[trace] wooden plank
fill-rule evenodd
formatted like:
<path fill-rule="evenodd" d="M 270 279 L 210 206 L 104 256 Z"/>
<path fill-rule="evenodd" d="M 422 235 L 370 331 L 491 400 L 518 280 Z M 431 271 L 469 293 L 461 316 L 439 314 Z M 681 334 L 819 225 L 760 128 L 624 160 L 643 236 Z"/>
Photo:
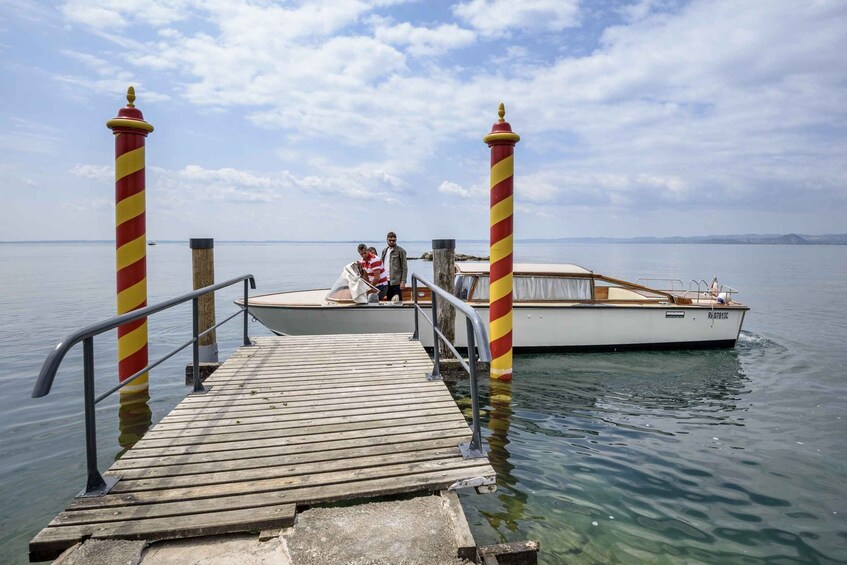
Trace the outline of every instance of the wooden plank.
<path fill-rule="evenodd" d="M 426 387 L 437 388 L 440 382 L 436 381 L 427 381 L 423 379 L 412 381 L 400 378 L 389 381 L 381 381 L 376 383 L 362 382 L 354 384 L 348 383 L 329 383 L 322 387 L 323 392 L 335 391 L 333 392 L 384 390 L 391 390 L 398 387 L 413 388 L 422 388 Z M 205 395 L 200 395 L 209 398 L 217 398 L 225 396 L 231 396 L 249 394 L 260 394 L 274 392 L 288 393 L 293 392 L 307 393 L 314 390 L 313 386 L 294 383 L 264 386 L 260 381 L 251 386 L 237 387 L 225 390 L 219 389 L 214 389 Z"/>
<path fill-rule="evenodd" d="M 263 398 L 255 399 L 249 404 L 235 404 L 221 403 L 217 405 L 196 407 L 189 409 L 183 408 L 174 410 L 162 419 L 159 423 L 181 421 L 194 418 L 205 419 L 213 419 L 221 416 L 242 414 L 246 415 L 259 414 L 274 406 L 285 413 L 307 413 L 319 410 L 344 410 L 357 407 L 392 405 L 405 402 L 414 405 L 441 401 L 447 395 L 440 393 L 414 393 L 398 394 L 387 396 L 383 394 L 370 395 L 353 399 L 332 397 L 328 398 L 273 401 Z"/>
<path fill-rule="evenodd" d="M 328 370 L 335 370 L 346 368 L 381 366 L 399 367 L 432 364 L 432 359 L 425 353 L 418 355 L 414 353 L 398 350 L 392 351 L 376 350 L 381 357 L 375 357 L 375 352 L 356 354 L 347 353 L 338 349 L 334 349 L 325 353 L 313 354 L 299 358 L 281 355 L 257 357 L 252 357 L 248 359 L 228 360 L 217 370 L 223 370 L 227 374 L 231 374 L 237 370 L 268 369 L 272 371 L 281 367 L 289 367 L 293 370 L 308 370 L 312 371 L 325 365 Z"/>
<path fill-rule="evenodd" d="M 314 435 L 328 434 L 338 432 L 346 432 L 385 428 L 393 428 L 405 426 L 407 431 L 413 430 L 420 426 L 422 420 L 416 416 L 405 418 L 390 418 L 368 421 L 361 421 L 342 424 L 304 426 L 289 426 L 271 430 L 240 433 L 222 434 L 211 434 L 203 437 L 203 443 L 207 444 L 216 443 L 228 443 L 256 439 L 282 438 L 291 436 Z M 154 447 L 190 446 L 199 442 L 197 437 L 180 437 L 150 438 L 146 436 L 134 446 L 133 450 Z M 430 416 L 426 421 L 435 422 L 447 422 L 456 421 L 456 415 L 448 413 Z"/>
<path fill-rule="evenodd" d="M 296 390 L 314 390 L 326 386 L 334 388 L 364 385 L 388 385 L 400 382 L 406 383 L 427 382 L 426 376 L 431 370 L 431 366 L 424 370 L 405 373 L 394 373 L 383 376 L 377 372 L 360 375 L 341 377 L 324 376 L 318 379 L 310 379 L 263 377 L 259 375 L 243 380 L 231 382 L 223 381 L 205 381 L 213 390 L 213 397 L 226 391 L 257 387 Z"/>
<path fill-rule="evenodd" d="M 413 363 L 400 363 L 392 365 L 352 366 L 346 366 L 334 368 L 320 367 L 273 368 L 261 367 L 233 367 L 225 372 L 218 374 L 221 369 L 217 369 L 207 380 L 221 384 L 244 382 L 261 375 L 261 379 L 292 380 L 300 380 L 304 381 L 317 380 L 339 379 L 343 378 L 352 379 L 368 376 L 372 378 L 392 376 L 413 376 L 421 371 L 426 372 L 432 369 L 433 362 L 417 362 Z"/>
<path fill-rule="evenodd" d="M 293 406 L 290 402 L 273 403 L 265 402 L 253 405 L 228 407 L 217 407 L 210 409 L 194 411 L 193 417 L 190 413 L 183 413 L 171 414 L 162 419 L 156 427 L 166 424 L 170 425 L 188 422 L 207 422 L 220 421 L 230 418 L 246 419 L 272 415 L 311 415 L 337 413 L 349 413 L 354 410 L 362 410 L 407 406 L 428 406 L 448 402 L 443 398 L 412 395 L 408 396 L 392 397 L 382 400 L 373 400 L 354 402 L 332 403 L 319 403 L 309 406 L 304 403 L 299 403 Z"/>
<path fill-rule="evenodd" d="M 156 433 L 174 432 L 201 435 L 207 431 L 222 433 L 232 428 L 269 425 L 287 422 L 302 422 L 306 416 L 309 422 L 321 423 L 346 422 L 356 417 L 380 414 L 403 414 L 416 413 L 422 416 L 432 413 L 439 413 L 443 410 L 458 411 L 454 401 L 441 398 L 412 405 L 407 401 L 333 410 L 299 410 L 292 413 L 286 411 L 283 404 L 271 404 L 258 414 L 252 415 L 221 415 L 217 417 L 198 418 L 190 420 L 160 422 L 154 429 Z M 259 426 L 253 429 L 264 429 Z"/>
<path fill-rule="evenodd" d="M 457 469 L 447 469 L 395 476 L 365 477 L 357 481 L 338 484 L 308 484 L 289 489 L 282 489 L 278 491 L 192 500 L 180 500 L 150 504 L 133 504 L 134 495 L 123 495 L 126 504 L 113 504 L 115 496 L 105 495 L 111 498 L 99 506 L 81 506 L 73 505 L 54 520 L 54 525 L 107 522 L 111 521 L 184 515 L 242 508 L 256 508 L 289 502 L 301 504 L 315 504 L 337 500 L 348 500 L 365 496 L 377 496 L 422 490 L 434 490 L 446 489 L 458 481 L 471 477 L 480 476 L 493 477 L 490 466 L 485 464 Z"/>
<path fill-rule="evenodd" d="M 434 436 L 441 431 L 468 430 L 467 423 L 457 422 L 453 417 L 442 421 L 427 421 L 414 426 L 375 428 L 318 434 L 297 435 L 278 437 L 251 438 L 241 441 L 218 443 L 191 444 L 187 446 L 158 448 L 145 445 L 139 447 L 137 443 L 130 451 L 126 452 L 116 464 L 130 462 L 135 459 L 185 457 L 198 457 L 211 461 L 223 460 L 217 457 L 235 457 L 238 452 L 250 452 L 264 448 L 273 449 L 283 449 L 306 450 L 323 449 L 322 444 L 353 442 L 357 440 L 374 441 L 378 438 L 384 438 L 390 442 L 394 437 L 418 433 Z"/>
<path fill-rule="evenodd" d="M 143 437 L 142 441 L 151 440 L 157 440 L 177 437 L 185 439 L 195 437 L 202 442 L 201 436 L 213 435 L 217 436 L 245 433 L 249 430 L 255 432 L 269 431 L 281 429 L 306 428 L 358 423 L 376 423 L 386 419 L 396 418 L 396 419 L 417 417 L 421 418 L 431 415 L 446 415 L 461 414 L 455 404 L 451 405 L 444 404 L 429 408 L 414 409 L 404 406 L 397 410 L 373 410 L 367 413 L 341 416 L 333 416 L 304 419 L 296 416 L 273 418 L 269 421 L 260 423 L 240 424 L 237 419 L 229 425 L 214 425 L 210 426 L 200 425 L 193 428 L 182 425 L 178 428 L 156 426 Z"/>
<path fill-rule="evenodd" d="M 306 391 L 284 392 L 266 392 L 262 394 L 250 393 L 249 390 L 241 394 L 215 396 L 212 391 L 206 394 L 183 400 L 175 409 L 179 410 L 190 409 L 195 406 L 216 405 L 233 405 L 237 403 L 254 402 L 263 398 L 283 401 L 287 399 L 298 401 L 313 399 L 317 400 L 335 398 L 356 398 L 376 395 L 429 393 L 434 394 L 449 394 L 439 387 L 439 382 L 421 382 L 406 385 L 399 389 L 395 386 L 358 388 L 352 387 L 343 390 L 337 389 L 330 391 L 319 391 L 310 393 Z"/>
<path fill-rule="evenodd" d="M 318 359 L 322 359 L 337 363 L 345 362 L 354 366 L 353 360 L 367 363 L 406 362 L 433 362 L 425 351 L 399 347 L 393 344 L 379 346 L 375 349 L 358 347 L 355 350 L 332 346 L 322 348 L 315 346 L 305 346 L 296 351 L 287 352 L 283 351 L 239 358 L 233 357 L 226 360 L 224 364 L 228 366 L 240 366 L 259 365 L 264 363 L 281 364 L 287 364 L 302 363 L 307 365 L 312 364 Z M 380 356 L 373 356 L 377 351 Z"/>
<path fill-rule="evenodd" d="M 456 459 L 460 454 L 457 444 L 448 446 L 415 451 L 383 453 L 340 460 L 333 458 L 315 462 L 296 463 L 285 460 L 267 461 L 263 467 L 248 469 L 239 469 L 237 465 L 221 464 L 217 471 L 198 474 L 182 475 L 166 477 L 142 477 L 135 479 L 123 477 L 112 489 L 110 493 L 121 494 L 180 488 L 200 489 L 214 485 L 230 485 L 243 482 L 264 481 L 303 476 L 305 483 L 322 473 L 371 469 L 395 464 Z"/>
<path fill-rule="evenodd" d="M 136 506 L 141 506 L 143 516 L 160 503 L 229 497 L 230 496 L 263 493 L 274 493 L 299 487 L 356 482 L 362 480 L 405 476 L 433 472 L 461 471 L 465 469 L 478 467 L 483 460 L 458 459 L 426 461 L 387 465 L 380 467 L 322 473 L 311 476 L 296 476 L 252 481 L 248 483 L 239 482 L 196 487 L 175 488 L 164 490 L 117 494 L 110 493 L 101 497 L 75 499 L 67 511 L 86 509 L 126 506 L 125 512 Z M 491 468 L 487 465 L 488 473 L 492 473 Z"/>
<path fill-rule="evenodd" d="M 52 559 L 66 548 L 87 537 L 104 539 L 155 540 L 227 534 L 291 526 L 294 522 L 296 505 L 289 503 L 248 509 L 230 510 L 176 517 L 154 518 L 112 523 L 98 523 L 96 527 L 80 526 L 48 527 L 39 532 L 30 543 L 30 554 L 39 560 Z"/>
<path fill-rule="evenodd" d="M 414 441 L 355 446 L 340 449 L 320 450 L 304 452 L 278 452 L 262 456 L 256 455 L 255 451 L 249 451 L 250 457 L 229 458 L 213 462 L 193 462 L 155 466 L 149 466 L 150 459 L 142 460 L 143 466 L 130 467 L 113 465 L 109 471 L 122 477 L 121 481 L 145 479 L 149 478 L 218 473 L 224 468 L 231 470 L 242 470 L 331 461 L 353 459 L 370 456 L 395 454 L 455 447 L 462 441 L 469 439 L 469 434 L 460 435 L 454 431 L 452 435 L 436 438 L 426 438 Z"/>

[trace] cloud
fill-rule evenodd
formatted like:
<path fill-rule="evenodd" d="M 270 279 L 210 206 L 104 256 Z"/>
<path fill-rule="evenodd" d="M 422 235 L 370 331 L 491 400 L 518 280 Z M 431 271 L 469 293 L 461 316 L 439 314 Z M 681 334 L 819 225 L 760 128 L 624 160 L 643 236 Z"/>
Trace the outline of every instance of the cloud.
<path fill-rule="evenodd" d="M 344 169 L 339 168 L 326 175 L 297 176 L 286 170 L 263 174 L 231 168 L 208 169 L 198 165 L 188 165 L 181 170 L 171 171 L 157 167 L 149 167 L 156 188 L 164 199 L 174 205 L 181 205 L 190 202 L 225 202 L 245 204 L 257 204 L 286 201 L 295 191 L 298 196 L 305 196 L 319 199 L 329 197 L 365 201 L 376 200 L 398 202 L 395 194 L 405 184 L 401 179 L 383 171 L 363 167 Z"/>
<path fill-rule="evenodd" d="M 443 54 L 450 50 L 471 45 L 476 39 L 476 33 L 453 24 L 443 24 L 434 28 L 416 27 L 407 22 L 391 26 L 377 25 L 374 30 L 375 39 L 394 45 L 407 46 L 407 53 L 417 57 L 423 57 Z"/>
<path fill-rule="evenodd" d="M 452 11 L 455 15 L 483 33 L 489 35 L 498 35 L 511 29 L 556 32 L 578 24 L 579 0 L 524 0 L 517 2 L 510 0 L 471 0 L 454 6 Z"/>
<path fill-rule="evenodd" d="M 113 210 L 115 206 L 115 202 L 107 199 L 86 199 L 79 201 L 66 201 L 61 204 L 62 208 L 75 212 L 104 211 Z"/>
<path fill-rule="evenodd" d="M 91 165 L 76 164 L 70 171 L 71 174 L 83 178 L 98 180 L 114 180 L 114 168 L 109 166 Z"/>
<path fill-rule="evenodd" d="M 125 15 L 144 23 L 154 25 L 167 25 L 186 18 L 190 13 L 189 9 L 194 2 L 177 0 L 98 0 L 93 2 L 89 0 L 71 0 L 61 5 L 61 12 L 68 21 L 81 24 L 99 29 L 120 28 L 128 27 L 131 22 Z"/>
<path fill-rule="evenodd" d="M 443 181 L 438 189 L 439 193 L 456 195 L 463 198 L 469 198 L 471 195 L 470 191 L 466 189 L 460 185 L 449 181 Z"/>
<path fill-rule="evenodd" d="M 818 208 L 845 199 L 845 89 L 847 70 L 840 58 L 847 49 L 847 5 L 839 2 L 791 3 L 739 3 L 728 0 L 699 1 L 683 4 L 645 1 L 619 8 L 604 8 L 572 1 L 511 3 L 477 0 L 459 3 L 452 10 L 458 21 L 406 21 L 378 4 L 350 0 L 280 6 L 269 3 L 161 3 L 158 17 L 140 16 L 135 3 L 77 1 L 67 6 L 108 9 L 134 30 L 132 42 L 115 52 L 75 49 L 64 52 L 92 75 L 66 73 L 58 79 L 73 88 L 123 93 L 130 77 L 150 77 L 151 103 L 166 83 L 183 101 L 255 130 L 307 158 L 288 160 L 289 172 L 246 173 L 247 166 L 191 171 L 186 167 L 168 181 L 198 191 L 198 196 L 253 202 L 276 201 L 289 190 L 370 202 L 403 202 L 443 179 L 437 192 L 468 200 L 476 197 L 479 173 L 487 168 L 478 139 L 494 119 L 497 102 L 506 101 L 509 120 L 522 138 L 516 149 L 516 192 L 529 207 L 610 206 L 631 214 L 660 207 L 711 206 L 778 207 L 780 200 Z M 465 47 L 478 42 L 492 47 L 469 55 Z M 97 37 L 123 42 L 127 39 L 107 36 L 100 26 Z"/>

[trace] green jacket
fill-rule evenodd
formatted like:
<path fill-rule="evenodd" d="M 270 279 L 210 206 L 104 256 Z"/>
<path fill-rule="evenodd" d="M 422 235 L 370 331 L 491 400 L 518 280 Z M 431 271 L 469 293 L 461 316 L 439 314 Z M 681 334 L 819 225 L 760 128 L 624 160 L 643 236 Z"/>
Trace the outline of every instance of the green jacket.
<path fill-rule="evenodd" d="M 391 255 L 388 270 L 389 285 L 395 286 L 406 282 L 408 272 L 406 251 L 398 245 L 395 245 L 394 250 Z M 381 252 L 381 260 L 385 266 L 385 258 L 389 248 L 387 247 Z"/>

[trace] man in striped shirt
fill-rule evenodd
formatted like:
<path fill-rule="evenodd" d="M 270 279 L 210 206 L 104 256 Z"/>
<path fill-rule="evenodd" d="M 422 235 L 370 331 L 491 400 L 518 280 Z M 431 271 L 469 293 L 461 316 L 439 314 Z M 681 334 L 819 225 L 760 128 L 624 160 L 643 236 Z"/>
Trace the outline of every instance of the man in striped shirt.
<path fill-rule="evenodd" d="M 379 290 L 379 299 L 383 300 L 386 296 L 388 284 L 388 276 L 387 271 L 383 268 L 382 261 L 375 254 L 370 252 L 365 244 L 359 244 L 357 249 L 362 260 L 359 262 L 365 272 L 365 279 Z"/>

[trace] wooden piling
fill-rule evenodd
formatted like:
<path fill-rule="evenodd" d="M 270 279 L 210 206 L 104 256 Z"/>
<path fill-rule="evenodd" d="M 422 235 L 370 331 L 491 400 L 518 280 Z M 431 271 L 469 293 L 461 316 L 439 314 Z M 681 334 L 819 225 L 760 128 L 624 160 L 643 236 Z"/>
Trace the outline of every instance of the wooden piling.
<path fill-rule="evenodd" d="M 453 281 L 455 273 L 455 239 L 437 239 L 432 241 L 433 255 L 434 283 L 452 295 L 454 291 Z M 447 337 L 451 343 L 455 342 L 455 309 L 445 300 L 437 301 L 437 314 L 439 330 Z M 453 358 L 453 355 L 444 343 L 439 340 L 439 354 L 442 359 Z"/>
<path fill-rule="evenodd" d="M 210 238 L 190 238 L 190 245 L 192 256 L 193 289 L 197 290 L 214 284 L 214 240 Z M 215 298 L 214 293 L 208 293 L 198 299 L 199 329 L 201 333 L 215 325 Z M 218 350 L 216 340 L 216 333 L 214 330 L 200 338 L 200 363 L 218 363 Z"/>

